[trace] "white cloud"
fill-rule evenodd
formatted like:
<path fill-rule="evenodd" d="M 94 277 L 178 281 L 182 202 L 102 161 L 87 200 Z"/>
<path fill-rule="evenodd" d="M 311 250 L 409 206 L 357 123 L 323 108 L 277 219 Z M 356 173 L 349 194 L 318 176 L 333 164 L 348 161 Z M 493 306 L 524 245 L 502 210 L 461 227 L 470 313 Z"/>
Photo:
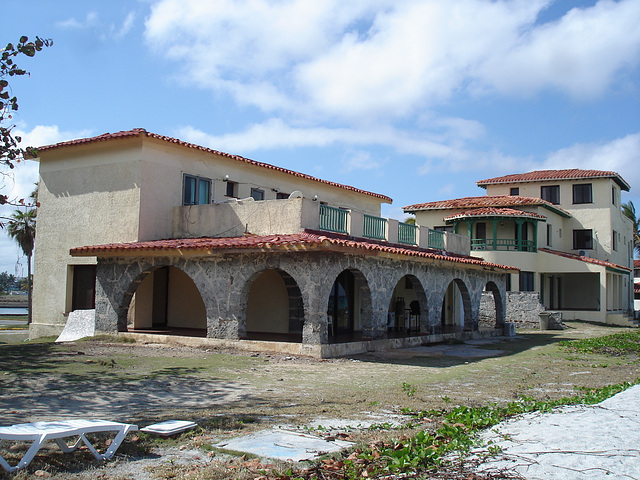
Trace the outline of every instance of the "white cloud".
<path fill-rule="evenodd" d="M 373 158 L 371 152 L 359 150 L 348 154 L 347 157 L 342 164 L 341 171 L 344 173 L 348 173 L 353 171 L 374 170 L 378 170 L 382 168 L 385 163 L 383 160 Z"/>
<path fill-rule="evenodd" d="M 94 30 L 97 32 L 108 32 L 106 33 L 99 33 L 98 36 L 103 41 L 111 39 L 119 40 L 126 36 L 133 27 L 135 22 L 136 17 L 135 12 L 129 12 L 124 19 L 121 25 L 111 24 L 107 25 L 99 16 L 96 12 L 89 12 L 86 16 L 84 20 L 78 20 L 74 17 L 63 21 L 57 22 L 56 26 L 63 29 L 78 30 Z"/>
<path fill-rule="evenodd" d="M 56 26 L 67 29 L 83 29 L 90 28 L 96 26 L 99 22 L 98 14 L 95 12 L 88 12 L 84 20 L 79 21 L 75 17 L 62 21 L 56 23 Z"/>
<path fill-rule="evenodd" d="M 230 152 L 248 152 L 266 149 L 306 147 L 324 147 L 337 144 L 345 144 L 353 146 L 378 146 L 391 147 L 400 153 L 449 159 L 453 161 L 466 159 L 468 154 L 461 145 L 450 146 L 442 138 L 422 132 L 411 133 L 398 130 L 391 126 L 383 125 L 368 126 L 364 128 L 295 127 L 288 125 L 281 119 L 271 119 L 263 123 L 253 125 L 241 132 L 216 136 L 191 127 L 180 128 L 178 136 L 184 140 L 203 145 L 219 150 Z"/>
<path fill-rule="evenodd" d="M 455 93 L 529 95 L 552 87 L 576 97 L 600 94 L 614 82 L 614 74 L 625 68 L 637 66 L 640 56 L 640 3 L 636 0 L 601 0 L 593 7 L 572 10 L 556 21 L 540 24 L 536 20 L 552 0 L 485 1 L 481 0 L 412 0 L 342 1 L 338 0 L 273 2 L 265 0 L 221 0 L 206 2 L 195 0 L 163 0 L 154 5 L 146 23 L 145 39 L 160 53 L 180 63 L 184 77 L 200 86 L 233 94 L 237 102 L 256 106 L 268 112 L 280 112 L 310 119 L 338 118 L 365 123 L 378 119 L 412 116 L 449 100 Z"/>

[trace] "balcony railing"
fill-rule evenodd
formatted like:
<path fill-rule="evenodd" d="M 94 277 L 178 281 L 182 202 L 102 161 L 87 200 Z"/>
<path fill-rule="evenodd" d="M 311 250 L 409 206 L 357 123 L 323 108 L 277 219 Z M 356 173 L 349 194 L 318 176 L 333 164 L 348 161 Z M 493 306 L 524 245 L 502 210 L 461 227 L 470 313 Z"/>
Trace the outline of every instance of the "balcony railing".
<path fill-rule="evenodd" d="M 445 247 L 445 235 L 443 231 L 433 230 L 430 229 L 428 233 L 428 244 L 429 248 L 431 248 L 443 250 Z"/>
<path fill-rule="evenodd" d="M 363 227 L 363 237 L 379 240 L 386 240 L 387 219 L 364 214 Z"/>
<path fill-rule="evenodd" d="M 471 239 L 471 250 L 483 250 L 506 251 L 537 252 L 537 245 L 535 241 L 531 240 L 500 239 Z"/>
<path fill-rule="evenodd" d="M 404 223 L 398 223 L 398 242 L 403 244 L 416 245 L 416 236 L 417 226 L 415 225 Z"/>
<path fill-rule="evenodd" d="M 322 204 L 320 204 L 320 213 L 319 228 L 322 230 L 340 233 L 348 233 L 347 223 L 348 225 L 348 211 L 346 210 Z"/>

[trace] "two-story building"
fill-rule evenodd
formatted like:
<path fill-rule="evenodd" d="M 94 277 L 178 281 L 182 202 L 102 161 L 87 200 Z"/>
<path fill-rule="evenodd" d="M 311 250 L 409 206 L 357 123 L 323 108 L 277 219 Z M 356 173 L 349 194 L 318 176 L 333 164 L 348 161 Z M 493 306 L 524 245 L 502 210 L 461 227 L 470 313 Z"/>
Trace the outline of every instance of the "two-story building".
<path fill-rule="evenodd" d="M 510 275 L 508 290 L 539 293 L 541 302 L 546 309 L 562 311 L 564 319 L 579 319 L 627 325 L 631 307 L 632 223 L 621 211 L 621 192 L 631 188 L 618 173 L 606 171 L 569 169 L 539 171 L 504 176 L 478 181 L 477 185 L 487 190 L 486 195 L 411 205 L 403 208 L 405 212 L 415 214 L 417 222 L 434 229 L 467 235 L 470 239 L 472 252 L 488 261 L 516 267 L 520 270 Z"/>
<path fill-rule="evenodd" d="M 495 332 L 503 332 L 507 276 L 516 270 L 470 256 L 469 237 L 381 218 L 381 204 L 392 202 L 389 197 L 137 129 L 39 147 L 40 168 L 39 207 L 34 262 L 34 288 L 32 337 L 56 334 L 63 329 L 70 311 L 95 309 L 95 327 L 98 332 L 123 332 L 140 335 L 170 335 L 255 349 L 265 349 L 320 356 L 331 356 L 442 340 L 444 335 L 470 335 L 478 331 L 478 313 L 483 289 L 495 292 Z"/>

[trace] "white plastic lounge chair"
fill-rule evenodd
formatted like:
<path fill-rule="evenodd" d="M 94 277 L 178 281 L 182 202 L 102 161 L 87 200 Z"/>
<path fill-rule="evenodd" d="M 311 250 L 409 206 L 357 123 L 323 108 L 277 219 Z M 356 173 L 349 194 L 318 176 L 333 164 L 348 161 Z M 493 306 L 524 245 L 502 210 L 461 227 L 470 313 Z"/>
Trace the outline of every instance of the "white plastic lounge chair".
<path fill-rule="evenodd" d="M 135 425 L 99 420 L 69 420 L 67 421 L 37 422 L 0 427 L 0 444 L 5 441 L 32 441 L 31 446 L 16 466 L 11 466 L 0 454 L 0 464 L 6 471 L 11 472 L 26 467 L 33 459 L 38 451 L 47 440 L 54 440 L 63 452 L 67 453 L 75 451 L 84 443 L 97 460 L 108 460 L 113 456 L 125 437 L 129 432 L 139 430 Z M 87 439 L 84 435 L 97 432 L 118 432 L 105 454 L 100 454 Z M 68 445 L 65 439 L 71 437 L 79 437 L 72 445 Z"/>

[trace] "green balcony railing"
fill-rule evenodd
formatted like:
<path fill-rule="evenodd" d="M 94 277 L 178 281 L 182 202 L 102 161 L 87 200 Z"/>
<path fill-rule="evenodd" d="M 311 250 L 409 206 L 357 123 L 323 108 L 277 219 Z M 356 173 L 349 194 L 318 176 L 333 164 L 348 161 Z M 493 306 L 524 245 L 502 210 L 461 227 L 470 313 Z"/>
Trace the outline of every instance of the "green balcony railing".
<path fill-rule="evenodd" d="M 364 214 L 363 227 L 363 236 L 367 238 L 375 239 L 380 240 L 386 240 L 386 233 L 387 219 Z"/>
<path fill-rule="evenodd" d="M 442 231 L 429 229 L 428 234 L 428 247 L 436 249 L 444 250 L 445 246 L 445 233 Z"/>
<path fill-rule="evenodd" d="M 404 223 L 398 223 L 398 242 L 403 244 L 416 245 L 416 236 L 417 226 L 415 225 Z"/>
<path fill-rule="evenodd" d="M 320 206 L 319 228 L 322 230 L 340 233 L 348 233 L 348 228 L 347 228 L 349 212 L 346 210 L 322 204 Z"/>
<path fill-rule="evenodd" d="M 500 239 L 471 239 L 471 249 L 476 250 L 512 251 L 531 252 L 537 252 L 537 246 L 536 241 L 530 240 Z"/>

